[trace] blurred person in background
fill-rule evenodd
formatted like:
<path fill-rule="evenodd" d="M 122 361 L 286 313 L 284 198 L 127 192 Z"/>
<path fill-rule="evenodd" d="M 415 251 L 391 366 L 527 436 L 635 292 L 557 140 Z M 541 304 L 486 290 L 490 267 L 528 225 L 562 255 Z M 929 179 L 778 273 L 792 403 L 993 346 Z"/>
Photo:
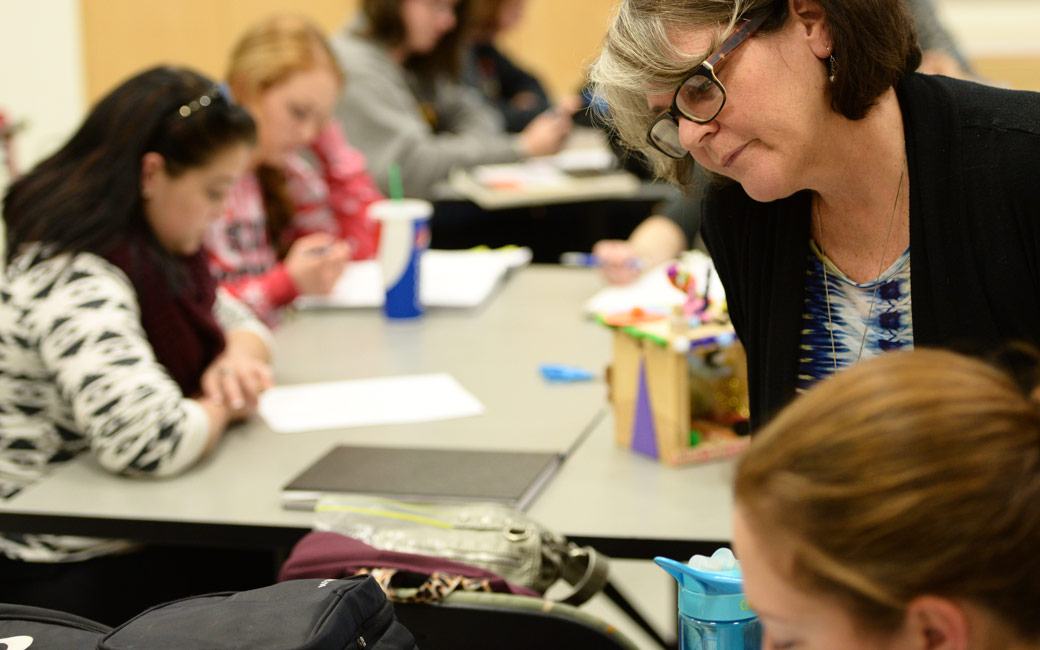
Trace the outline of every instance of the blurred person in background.
<path fill-rule="evenodd" d="M 271 327 L 279 322 L 280 309 L 300 295 L 323 295 L 330 292 L 349 261 L 374 257 L 379 235 L 379 225 L 367 215 L 368 205 L 384 197 L 368 173 L 365 158 L 348 144 L 338 123 L 330 117 L 343 85 L 343 77 L 321 31 L 305 18 L 283 14 L 263 20 L 243 34 L 231 52 L 226 82 L 236 101 L 250 113 L 258 126 L 258 144 L 248 171 L 232 189 L 228 207 L 207 233 L 206 244 L 211 254 L 210 267 L 223 286 L 254 310 Z"/>
<path fill-rule="evenodd" d="M 447 178 L 452 167 L 518 161 L 526 157 L 558 153 L 572 125 L 569 115 L 548 111 L 539 114 L 517 134 L 507 133 L 504 119 L 475 88 L 463 83 L 461 67 L 469 0 L 362 0 L 360 12 L 350 25 L 332 37 L 331 44 L 348 79 L 336 112 L 352 142 L 364 153 L 381 188 L 389 193 L 389 169 L 393 163 L 399 168 L 404 195 L 429 199 L 432 185 Z"/>

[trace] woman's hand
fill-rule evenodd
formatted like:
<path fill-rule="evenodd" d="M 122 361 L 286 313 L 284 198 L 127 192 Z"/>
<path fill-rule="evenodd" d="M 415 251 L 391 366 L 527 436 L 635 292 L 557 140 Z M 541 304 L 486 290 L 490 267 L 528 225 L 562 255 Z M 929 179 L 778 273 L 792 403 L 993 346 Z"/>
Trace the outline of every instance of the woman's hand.
<path fill-rule="evenodd" d="M 641 262 L 634 247 L 626 240 L 600 240 L 593 246 L 592 253 L 597 259 L 603 274 L 609 283 L 618 285 L 632 283 L 638 278 L 641 272 Z"/>
<path fill-rule="evenodd" d="M 573 123 L 569 115 L 553 109 L 549 109 L 535 117 L 520 133 L 520 139 L 525 153 L 529 156 L 551 155 L 557 153 L 561 148 L 565 139 L 572 127 Z"/>
<path fill-rule="evenodd" d="M 243 419 L 251 415 L 256 411 L 259 395 L 273 385 L 273 378 L 270 368 L 266 362 L 251 355 L 239 353 L 230 348 L 215 359 L 204 372 L 201 379 L 203 397 L 226 408 L 228 417 L 232 421 Z"/>
<path fill-rule="evenodd" d="M 351 253 L 349 245 L 327 234 L 317 233 L 302 237 L 293 243 L 288 252 L 284 261 L 285 268 L 293 282 L 301 294 L 325 295 L 330 292 L 345 268 Z"/>
<path fill-rule="evenodd" d="M 655 267 L 669 260 L 676 259 L 688 245 L 685 234 L 681 228 L 669 218 L 662 215 L 652 215 L 642 222 L 631 234 L 627 240 L 601 240 L 593 246 L 592 253 L 597 259 L 604 275 L 610 284 L 627 284 L 636 280 L 646 269 Z"/>

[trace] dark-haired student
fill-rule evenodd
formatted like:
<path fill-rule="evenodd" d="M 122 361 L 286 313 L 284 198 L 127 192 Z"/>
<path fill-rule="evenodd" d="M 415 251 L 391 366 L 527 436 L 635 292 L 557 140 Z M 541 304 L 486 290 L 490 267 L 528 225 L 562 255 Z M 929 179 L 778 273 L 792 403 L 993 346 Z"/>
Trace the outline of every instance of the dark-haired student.
<path fill-rule="evenodd" d="M 462 24 L 467 15 L 467 0 L 362 0 L 360 13 L 350 26 L 331 38 L 331 45 L 348 80 L 336 112 L 352 144 L 362 151 L 382 191 L 389 192 L 388 170 L 392 162 L 399 166 L 405 195 L 427 197 L 433 184 L 446 178 L 453 167 L 487 163 L 510 162 L 533 156 L 557 153 L 571 127 L 570 115 L 554 112 L 541 113 L 518 134 L 507 134 L 503 119 L 476 89 L 460 81 L 460 55 Z"/>
<path fill-rule="evenodd" d="M 228 424 L 253 413 L 259 393 L 271 384 L 267 331 L 245 307 L 217 289 L 200 246 L 207 225 L 222 212 L 228 192 L 246 165 L 255 141 L 255 124 L 241 108 L 229 103 L 208 79 L 185 69 L 158 67 L 129 79 L 98 102 L 71 140 L 11 186 L 3 202 L 8 247 L 0 287 L 0 497 L 8 498 L 43 478 L 55 465 L 89 451 L 101 469 L 132 477 L 166 477 L 185 471 L 214 448 Z M 269 580 L 263 557 L 247 554 L 140 547 L 123 540 L 3 532 L 0 536 L 0 597 L 2 601 L 50 607 L 115 624 L 156 602 L 203 591 L 243 588 Z"/>
<path fill-rule="evenodd" d="M 528 0 L 472 0 L 469 33 L 469 45 L 464 57 L 466 81 L 480 90 L 483 95 L 504 117 L 506 130 L 513 133 L 520 132 L 533 120 L 553 106 L 540 80 L 508 57 L 497 45 L 497 41 L 502 35 L 518 26 L 523 20 Z M 563 99 L 557 109 L 569 115 L 582 107 L 582 97 L 575 95 Z"/>
<path fill-rule="evenodd" d="M 473 0 L 470 33 L 470 45 L 465 55 L 466 81 L 480 90 L 485 97 L 504 117 L 506 130 L 510 132 L 519 132 L 538 115 L 552 107 L 547 94 L 538 78 L 515 63 L 499 49 L 495 41 L 501 34 L 510 30 L 521 22 L 527 0 Z"/>

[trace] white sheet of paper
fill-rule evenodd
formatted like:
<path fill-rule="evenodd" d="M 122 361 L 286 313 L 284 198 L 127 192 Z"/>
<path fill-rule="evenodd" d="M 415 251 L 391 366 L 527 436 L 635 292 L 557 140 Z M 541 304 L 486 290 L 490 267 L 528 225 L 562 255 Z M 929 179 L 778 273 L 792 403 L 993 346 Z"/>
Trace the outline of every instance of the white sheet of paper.
<path fill-rule="evenodd" d="M 470 250 L 458 251 L 428 250 L 422 256 L 420 272 L 420 299 L 427 307 L 476 307 L 484 301 L 510 269 L 526 265 L 531 259 L 531 250 L 523 247 L 493 250 Z M 377 261 L 357 261 L 349 264 L 329 296 L 302 296 L 295 301 L 298 306 L 347 307 L 380 307 L 385 297 L 380 269 Z"/>
<path fill-rule="evenodd" d="M 609 170 L 615 167 L 617 159 L 609 149 L 605 147 L 599 148 L 577 149 L 565 149 L 551 158 L 554 165 L 558 168 L 565 171 L 576 170 Z"/>
<path fill-rule="evenodd" d="M 592 296 L 585 304 L 586 314 L 609 314 L 627 311 L 635 308 L 667 310 L 674 306 L 683 304 L 686 298 L 684 293 L 671 284 L 667 275 L 669 262 L 645 271 L 634 283 L 629 285 L 605 287 Z M 711 300 L 721 304 L 725 299 L 724 290 L 710 258 L 700 251 L 684 252 L 681 260 L 694 279 L 697 293 L 703 295 L 703 287 L 708 283 L 708 295 Z"/>
<path fill-rule="evenodd" d="M 259 413 L 276 433 L 287 433 L 373 425 L 431 421 L 478 415 L 484 412 L 484 406 L 449 374 L 441 373 L 283 386 L 273 388 L 260 395 Z"/>

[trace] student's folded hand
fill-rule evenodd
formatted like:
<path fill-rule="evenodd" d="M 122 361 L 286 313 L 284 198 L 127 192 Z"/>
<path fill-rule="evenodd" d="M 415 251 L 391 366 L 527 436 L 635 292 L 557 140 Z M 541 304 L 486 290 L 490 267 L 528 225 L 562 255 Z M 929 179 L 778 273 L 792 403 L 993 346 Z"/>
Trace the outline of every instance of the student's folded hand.
<path fill-rule="evenodd" d="M 259 395 L 273 385 L 273 376 L 268 364 L 251 356 L 225 352 L 217 357 L 203 373 L 201 381 L 204 396 L 219 404 L 223 404 L 229 411 L 231 420 L 243 419 L 254 413 L 257 407 Z"/>

